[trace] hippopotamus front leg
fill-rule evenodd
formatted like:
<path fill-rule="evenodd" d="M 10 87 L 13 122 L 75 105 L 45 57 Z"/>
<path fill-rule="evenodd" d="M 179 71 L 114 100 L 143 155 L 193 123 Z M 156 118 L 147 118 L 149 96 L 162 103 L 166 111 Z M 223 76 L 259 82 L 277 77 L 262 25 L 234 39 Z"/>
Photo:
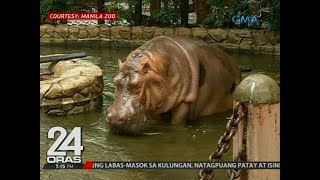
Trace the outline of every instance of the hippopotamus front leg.
<path fill-rule="evenodd" d="M 188 118 L 189 111 L 190 107 L 189 103 L 181 103 L 180 105 L 172 110 L 171 124 L 184 124 Z"/>

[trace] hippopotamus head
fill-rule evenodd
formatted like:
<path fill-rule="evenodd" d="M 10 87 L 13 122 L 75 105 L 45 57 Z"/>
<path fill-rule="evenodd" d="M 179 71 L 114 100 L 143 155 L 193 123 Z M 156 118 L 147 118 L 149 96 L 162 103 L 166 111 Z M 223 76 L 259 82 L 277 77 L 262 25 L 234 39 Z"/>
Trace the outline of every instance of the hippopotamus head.
<path fill-rule="evenodd" d="M 111 130 L 119 133 L 132 135 L 141 134 L 149 118 L 150 112 L 154 112 L 163 102 L 167 94 L 164 77 L 163 75 L 166 71 L 167 62 L 157 59 L 156 55 L 147 50 L 142 51 L 140 50 L 136 50 L 128 55 L 127 60 L 123 63 L 119 59 L 119 74 L 114 78 L 115 90 L 115 98 L 114 102 L 107 110 L 107 121 Z"/>

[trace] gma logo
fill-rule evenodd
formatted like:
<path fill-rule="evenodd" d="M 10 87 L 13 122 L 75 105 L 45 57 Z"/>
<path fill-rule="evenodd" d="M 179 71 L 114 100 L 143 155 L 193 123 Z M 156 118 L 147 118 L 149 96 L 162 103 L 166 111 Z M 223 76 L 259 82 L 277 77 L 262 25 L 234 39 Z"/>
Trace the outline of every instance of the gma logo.
<path fill-rule="evenodd" d="M 251 25 L 259 25 L 258 17 L 256 16 L 241 16 L 237 15 L 232 17 L 232 22 L 236 25 L 246 24 Z"/>

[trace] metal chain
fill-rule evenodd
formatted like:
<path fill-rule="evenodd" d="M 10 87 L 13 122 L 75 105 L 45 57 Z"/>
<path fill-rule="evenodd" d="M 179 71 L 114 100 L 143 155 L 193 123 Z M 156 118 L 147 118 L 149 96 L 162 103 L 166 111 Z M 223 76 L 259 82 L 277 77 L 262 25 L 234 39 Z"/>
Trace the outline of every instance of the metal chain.
<path fill-rule="evenodd" d="M 233 180 L 239 178 L 242 171 L 240 170 L 242 169 L 230 169 L 229 168 L 228 173 L 229 180 Z M 236 156 L 238 157 L 235 157 L 234 161 L 239 162 L 242 160 L 242 152 L 238 152 L 240 153 Z"/>
<path fill-rule="evenodd" d="M 246 116 L 247 111 L 245 107 L 243 102 L 237 102 L 233 110 L 232 117 L 228 118 L 229 120 L 227 124 L 225 133 L 222 135 L 218 141 L 217 147 L 216 151 L 212 153 L 209 157 L 209 162 L 221 162 L 223 158 L 223 154 L 227 152 L 229 150 L 231 143 L 231 139 L 233 138 L 237 131 L 239 122 Z M 215 174 L 214 173 L 213 169 L 206 168 L 199 170 L 199 179 L 204 180 L 212 180 Z M 239 107 L 241 106 L 244 113 L 239 113 Z"/>

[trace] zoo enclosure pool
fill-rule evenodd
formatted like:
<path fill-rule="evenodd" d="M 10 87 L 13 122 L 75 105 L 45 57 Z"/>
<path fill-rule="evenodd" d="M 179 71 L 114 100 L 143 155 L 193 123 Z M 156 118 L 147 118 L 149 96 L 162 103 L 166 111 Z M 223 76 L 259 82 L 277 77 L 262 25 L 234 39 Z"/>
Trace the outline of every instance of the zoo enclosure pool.
<path fill-rule="evenodd" d="M 114 86 L 112 81 L 118 71 L 118 58 L 125 60 L 126 56 L 136 48 L 99 48 L 57 47 L 41 46 L 40 51 L 42 55 L 62 53 L 71 53 L 84 51 L 89 55 L 88 59 L 97 65 L 103 70 L 104 82 L 103 104 L 101 109 L 88 113 L 62 117 L 54 116 L 49 116 L 40 112 L 40 175 L 41 179 L 126 179 L 172 179 L 176 180 L 183 179 L 197 179 L 198 170 L 94 170 L 90 171 L 76 170 L 43 170 L 42 168 L 46 161 L 46 153 L 53 141 L 47 139 L 47 133 L 50 128 L 56 126 L 60 126 L 65 128 L 69 131 L 78 126 L 82 126 L 82 136 L 84 149 L 83 154 L 83 162 L 90 160 L 95 161 L 206 161 L 210 153 L 215 150 L 218 139 L 223 133 L 226 125 L 226 117 L 232 113 L 228 112 L 204 118 L 192 124 L 174 127 L 162 122 L 149 122 L 148 132 L 155 134 L 135 137 L 121 136 L 110 133 L 106 121 L 106 108 L 113 103 L 114 95 Z M 275 78 L 279 78 L 280 68 L 280 56 L 267 56 L 233 53 L 229 52 L 239 64 L 252 68 L 254 73 L 263 73 Z M 217 170 L 216 179 L 227 179 L 226 170 Z M 231 150 L 225 156 L 224 160 L 231 160 Z"/>

